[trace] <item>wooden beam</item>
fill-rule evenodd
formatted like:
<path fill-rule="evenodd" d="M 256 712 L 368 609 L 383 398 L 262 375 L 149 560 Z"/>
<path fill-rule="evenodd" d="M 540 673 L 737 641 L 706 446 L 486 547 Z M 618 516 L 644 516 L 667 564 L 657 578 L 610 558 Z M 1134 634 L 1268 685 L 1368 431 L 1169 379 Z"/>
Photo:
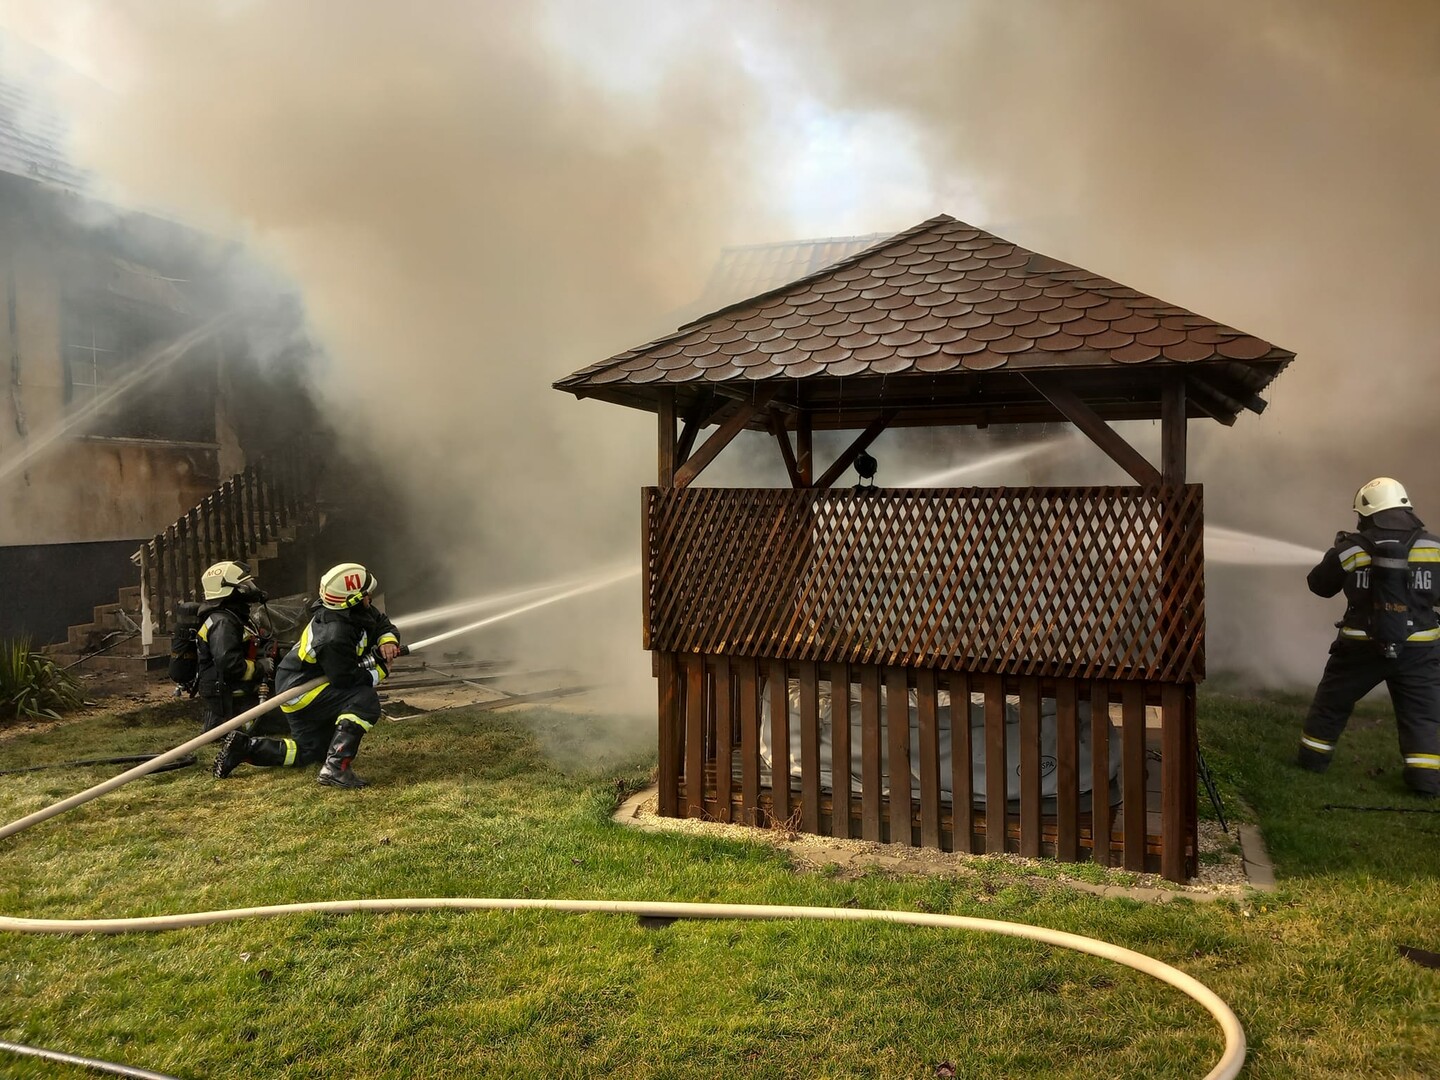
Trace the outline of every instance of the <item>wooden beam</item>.
<path fill-rule="evenodd" d="M 716 410 L 717 404 L 713 390 L 707 388 L 702 391 L 684 417 L 684 426 L 676 450 L 676 468 L 682 465 L 690 458 L 699 430 L 704 427 Z"/>
<path fill-rule="evenodd" d="M 1237 413 L 1247 406 L 1208 383 L 1191 375 L 1184 383 L 1190 398 L 1203 406 L 1205 411 L 1229 428 L 1233 428 Z"/>
<path fill-rule="evenodd" d="M 1183 377 L 1179 373 L 1167 375 L 1161 389 L 1162 479 L 1165 485 L 1180 486 L 1186 483 L 1187 436 L 1186 389 Z"/>
<path fill-rule="evenodd" d="M 672 488 L 676 466 L 675 455 L 676 451 L 675 430 L 675 398 L 673 390 L 662 391 L 659 398 L 657 411 L 658 421 L 658 486 L 663 489 Z"/>
<path fill-rule="evenodd" d="M 1141 486 L 1158 486 L 1161 482 L 1161 474 L 1152 464 L 1102 419 L 1069 388 L 1044 379 L 1027 376 L 1032 386 L 1063 415 L 1118 464 Z"/>
<path fill-rule="evenodd" d="M 736 410 L 676 471 L 673 486 L 677 489 L 685 489 L 703 470 L 755 416 L 763 411 L 772 391 L 752 403 L 740 403 Z"/>
<path fill-rule="evenodd" d="M 810 412 L 802 410 L 797 416 L 796 437 L 797 450 L 796 455 L 797 470 L 801 481 L 799 487 L 811 487 L 814 482 L 813 455 L 813 434 L 812 417 Z"/>
<path fill-rule="evenodd" d="M 897 414 L 897 410 L 886 410 L 869 425 L 839 456 L 829 468 L 813 485 L 817 489 L 829 489 L 852 464 L 855 460 L 885 429 Z"/>
<path fill-rule="evenodd" d="M 779 444 L 780 452 L 793 488 L 801 488 L 806 486 L 798 470 L 795 454 L 790 442 L 789 435 L 784 425 L 783 417 L 776 411 L 772 409 L 769 414 L 769 428 Z"/>

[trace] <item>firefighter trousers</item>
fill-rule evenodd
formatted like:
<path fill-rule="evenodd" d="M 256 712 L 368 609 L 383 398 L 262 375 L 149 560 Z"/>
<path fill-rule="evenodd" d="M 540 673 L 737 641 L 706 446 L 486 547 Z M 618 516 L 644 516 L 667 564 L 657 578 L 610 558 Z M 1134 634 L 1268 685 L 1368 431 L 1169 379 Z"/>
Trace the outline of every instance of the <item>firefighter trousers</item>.
<path fill-rule="evenodd" d="M 368 685 L 339 689 L 327 684 L 302 704 L 292 707 L 281 705 L 290 729 L 289 739 L 254 740 L 258 743 L 284 744 L 276 747 L 256 747 L 265 756 L 279 757 L 275 764 L 292 765 L 306 765 L 324 760 L 338 726 L 342 721 L 351 721 L 368 732 L 381 717 L 381 703 L 374 687 Z"/>
<path fill-rule="evenodd" d="M 1404 646 L 1395 659 L 1387 659 L 1376 644 L 1366 641 L 1340 641 L 1334 643 L 1305 721 L 1300 750 L 1300 764 L 1316 772 L 1327 768 L 1357 701 L 1383 681 L 1388 687 L 1396 716 L 1399 744 L 1404 763 L 1404 780 L 1409 787 L 1422 794 L 1440 795 L 1440 646 Z"/>

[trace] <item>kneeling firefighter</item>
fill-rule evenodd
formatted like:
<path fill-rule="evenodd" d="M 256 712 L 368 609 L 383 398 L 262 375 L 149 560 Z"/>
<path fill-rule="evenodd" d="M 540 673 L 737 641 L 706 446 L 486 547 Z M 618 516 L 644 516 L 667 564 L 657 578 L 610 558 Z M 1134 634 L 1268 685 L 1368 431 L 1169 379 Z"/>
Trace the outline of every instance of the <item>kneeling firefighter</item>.
<path fill-rule="evenodd" d="M 322 685 L 281 705 L 292 734 L 288 739 L 255 738 L 236 730 L 227 737 L 215 759 L 213 771 L 217 778 L 227 777 L 241 762 L 261 766 L 301 766 L 323 760 L 317 782 L 331 786 L 357 789 L 365 784 L 350 768 L 364 734 L 380 719 L 381 707 L 376 688 L 388 673 L 388 662 L 401 653 L 398 632 L 389 619 L 371 605 L 378 582 L 364 567 L 355 563 L 343 563 L 328 570 L 321 580 L 316 612 L 295 645 L 278 665 L 276 693 L 283 697 L 287 690 L 319 676 L 326 680 Z"/>
<path fill-rule="evenodd" d="M 195 634 L 196 679 L 193 691 L 204 700 L 203 730 L 208 731 L 234 716 L 257 705 L 275 670 L 269 640 L 253 620 L 251 606 L 267 599 L 244 562 L 226 561 L 211 565 L 200 578 L 205 601 L 196 612 L 201 624 Z"/>
<path fill-rule="evenodd" d="M 1306 578 L 1312 593 L 1329 598 L 1344 590 L 1347 608 L 1304 725 L 1297 764 L 1313 772 L 1325 772 L 1356 702 L 1383 680 L 1388 686 L 1396 716 L 1406 785 L 1427 798 L 1440 796 L 1440 625 L 1434 609 L 1440 577 L 1440 536 L 1427 532 L 1414 511 L 1403 485 L 1383 476 L 1364 485 L 1354 497 L 1359 529 L 1337 534 L 1334 545 Z"/>

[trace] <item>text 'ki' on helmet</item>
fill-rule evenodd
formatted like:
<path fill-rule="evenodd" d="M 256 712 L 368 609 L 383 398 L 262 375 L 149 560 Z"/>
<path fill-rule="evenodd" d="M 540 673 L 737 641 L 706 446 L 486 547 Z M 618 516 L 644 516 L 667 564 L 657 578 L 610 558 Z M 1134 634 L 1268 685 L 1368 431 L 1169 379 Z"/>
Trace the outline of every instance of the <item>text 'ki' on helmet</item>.
<path fill-rule="evenodd" d="M 320 599 L 324 607 L 334 610 L 343 610 L 361 603 L 365 597 L 373 594 L 378 587 L 378 581 L 365 567 L 357 563 L 342 563 L 331 568 L 322 575 L 319 587 Z"/>
<path fill-rule="evenodd" d="M 1367 517 L 1379 511 L 1397 508 L 1411 508 L 1411 503 L 1404 487 L 1395 479 L 1388 477 L 1378 477 L 1368 482 L 1359 489 L 1354 499 L 1354 509 L 1357 514 Z"/>
<path fill-rule="evenodd" d="M 223 561 L 210 566 L 201 576 L 203 594 L 206 600 L 213 601 L 235 596 L 249 601 L 260 602 L 266 598 L 260 590 L 248 565 L 238 561 Z"/>

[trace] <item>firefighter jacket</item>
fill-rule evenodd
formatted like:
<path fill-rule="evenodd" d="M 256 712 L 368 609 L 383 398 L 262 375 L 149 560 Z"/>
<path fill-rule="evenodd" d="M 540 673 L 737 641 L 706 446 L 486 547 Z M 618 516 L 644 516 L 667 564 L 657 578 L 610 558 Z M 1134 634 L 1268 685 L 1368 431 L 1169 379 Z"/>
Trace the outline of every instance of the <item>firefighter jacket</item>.
<path fill-rule="evenodd" d="M 1440 537 L 1426 531 L 1417 516 L 1406 508 L 1381 511 L 1362 520 L 1358 532 L 1340 532 L 1320 563 L 1307 576 L 1308 588 L 1318 596 L 1329 598 L 1343 591 L 1347 602 L 1346 614 L 1338 624 L 1340 641 L 1369 641 L 1375 624 L 1374 591 L 1377 558 L 1402 568 L 1405 574 L 1403 593 L 1408 633 L 1406 639 L 1409 644 L 1428 644 L 1440 641 L 1440 626 L 1434 608 L 1440 588 Z M 1414 535 L 1408 551 L 1403 544 Z"/>
<path fill-rule="evenodd" d="M 255 695 L 261 677 L 255 662 L 261 634 L 251 618 L 249 603 L 236 597 L 229 597 L 201 605 L 198 613 L 201 623 L 197 636 L 197 693 L 203 697 L 240 696 Z"/>
<path fill-rule="evenodd" d="M 379 680 L 361 664 L 367 652 L 387 642 L 399 643 L 398 631 L 388 617 L 371 606 L 361 605 L 342 610 L 326 609 L 317 603 L 316 612 L 302 633 L 298 642 L 281 661 L 276 674 L 277 693 L 316 677 L 323 677 L 327 683 L 305 695 L 301 700 L 285 703 L 286 713 L 304 707 L 328 685 L 339 691 L 372 686 Z"/>

